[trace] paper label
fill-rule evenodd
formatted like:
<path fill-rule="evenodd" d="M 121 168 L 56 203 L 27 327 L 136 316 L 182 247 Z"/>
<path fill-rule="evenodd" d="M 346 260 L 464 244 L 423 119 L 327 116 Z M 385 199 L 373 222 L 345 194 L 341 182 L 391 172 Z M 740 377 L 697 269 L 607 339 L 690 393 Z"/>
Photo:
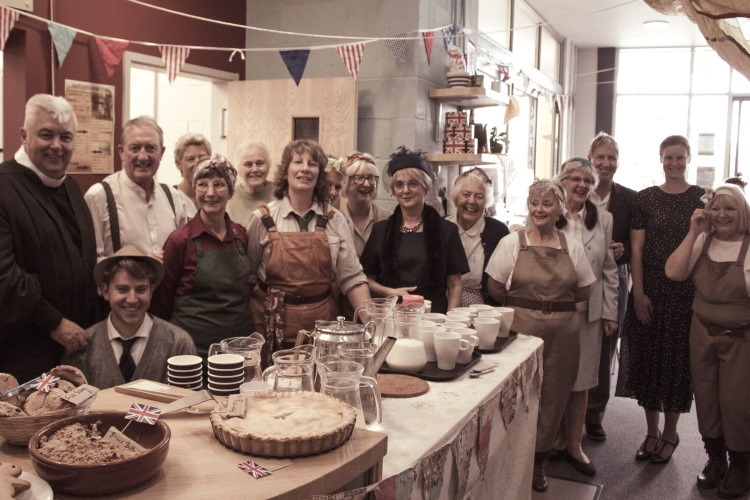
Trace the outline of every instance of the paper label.
<path fill-rule="evenodd" d="M 145 449 L 137 443 L 126 436 L 120 431 L 113 426 L 109 428 L 109 429 L 102 439 L 106 440 L 116 445 L 116 447 L 123 451 L 140 453 L 145 451 Z"/>
<path fill-rule="evenodd" d="M 97 393 L 99 389 L 93 386 L 86 384 L 84 384 L 65 394 L 61 396 L 61 399 L 65 400 L 77 406 L 86 401 Z"/>
<path fill-rule="evenodd" d="M 169 390 L 169 386 L 146 380 L 143 380 L 138 382 L 127 385 L 128 388 L 141 390 L 155 392 L 165 392 Z"/>
<path fill-rule="evenodd" d="M 227 404 L 227 408 L 226 417 L 238 417 L 243 418 L 245 415 L 245 399 L 244 395 L 240 394 L 237 394 L 228 396 Z"/>

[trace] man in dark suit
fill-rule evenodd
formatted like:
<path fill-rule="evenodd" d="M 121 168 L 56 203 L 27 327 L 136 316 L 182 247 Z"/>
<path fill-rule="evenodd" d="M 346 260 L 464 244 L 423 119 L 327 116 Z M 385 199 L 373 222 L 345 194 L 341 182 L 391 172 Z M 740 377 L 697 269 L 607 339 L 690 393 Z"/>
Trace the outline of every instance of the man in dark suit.
<path fill-rule="evenodd" d="M 597 186 L 590 199 L 599 207 L 607 210 L 613 215 L 613 240 L 610 245 L 617 263 L 619 283 L 618 294 L 618 324 L 622 327 L 627 306 L 628 284 L 630 253 L 630 207 L 636 192 L 612 181 L 618 166 L 619 148 L 614 138 L 601 131 L 591 142 L 588 157 L 593 164 L 599 177 Z M 619 336 L 615 334 L 603 338 L 599 368 L 599 385 L 589 390 L 586 420 L 586 432 L 589 438 L 600 441 L 606 439 L 606 433 L 601 425 L 610 395 L 610 382 L 611 366 Z"/>
<path fill-rule="evenodd" d="M 63 351 L 74 352 L 86 346 L 88 342 L 83 329 L 95 322 L 99 303 L 93 278 L 96 253 L 93 227 L 89 212 L 77 183 L 65 173 L 71 158 L 77 129 L 77 121 L 72 106 L 62 98 L 38 93 L 27 101 L 24 123 L 21 129 L 22 145 L 13 158 L 0 164 L 0 305 L 0 372 L 8 372 L 22 382 L 35 377 L 59 364 Z"/>

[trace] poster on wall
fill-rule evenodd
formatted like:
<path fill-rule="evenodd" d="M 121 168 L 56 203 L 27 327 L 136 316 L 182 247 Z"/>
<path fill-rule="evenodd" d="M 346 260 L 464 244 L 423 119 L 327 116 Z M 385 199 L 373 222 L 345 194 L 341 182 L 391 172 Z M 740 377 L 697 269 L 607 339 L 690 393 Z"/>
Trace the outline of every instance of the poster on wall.
<path fill-rule="evenodd" d="M 115 86 L 69 80 L 65 80 L 65 97 L 72 105 L 76 114 L 78 122 L 78 128 L 73 155 L 67 170 L 68 173 L 88 173 L 101 174 L 112 173 L 114 168 L 114 97 Z"/>

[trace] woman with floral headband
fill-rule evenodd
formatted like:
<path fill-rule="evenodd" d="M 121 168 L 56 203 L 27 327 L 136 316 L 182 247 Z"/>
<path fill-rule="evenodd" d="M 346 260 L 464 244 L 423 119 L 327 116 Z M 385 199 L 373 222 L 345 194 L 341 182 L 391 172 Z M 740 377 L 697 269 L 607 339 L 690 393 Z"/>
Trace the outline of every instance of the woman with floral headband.
<path fill-rule="evenodd" d="M 252 330 L 248 306 L 249 290 L 248 282 L 249 264 L 247 256 L 248 239 L 244 228 L 230 219 L 226 212 L 227 203 L 234 193 L 237 170 L 223 157 L 215 153 L 212 158 L 203 160 L 195 167 L 193 178 L 198 214 L 185 226 L 174 231 L 165 242 L 164 249 L 165 277 L 155 293 L 152 308 L 154 313 L 188 331 L 195 342 L 199 355 L 206 356 L 210 344 L 228 337 L 248 335 Z"/>
<path fill-rule="evenodd" d="M 750 394 L 747 383 L 750 367 L 750 243 L 750 207 L 741 189 L 733 185 L 724 185 L 706 195 L 706 209 L 696 209 L 690 220 L 690 229 L 680 245 L 667 260 L 665 270 L 667 277 L 676 281 L 684 281 L 690 278 L 695 287 L 690 335 L 690 362 L 699 428 L 709 460 L 697 478 L 697 486 L 706 489 L 717 487 L 720 498 L 738 498 L 750 489 Z M 727 472 L 727 450 L 729 454 L 729 466 Z"/>

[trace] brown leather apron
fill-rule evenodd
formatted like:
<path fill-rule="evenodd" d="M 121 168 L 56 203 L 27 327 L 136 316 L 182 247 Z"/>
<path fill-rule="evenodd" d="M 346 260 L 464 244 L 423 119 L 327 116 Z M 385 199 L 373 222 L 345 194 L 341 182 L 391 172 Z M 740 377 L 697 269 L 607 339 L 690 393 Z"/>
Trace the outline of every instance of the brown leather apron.
<path fill-rule="evenodd" d="M 565 235 L 558 231 L 561 248 L 557 249 L 544 246 L 528 246 L 524 230 L 519 230 L 519 251 L 505 305 L 515 309 L 512 329 L 521 333 L 535 336 L 544 340 L 543 357 L 543 380 L 537 429 L 536 452 L 547 452 L 551 450 L 570 394 L 577 376 L 580 352 L 579 313 L 575 311 L 575 296 L 578 285 L 578 277 L 568 251 Z"/>
<path fill-rule="evenodd" d="M 707 237 L 691 275 L 695 288 L 690 338 L 691 373 L 700 433 L 705 438 L 725 437 L 727 447 L 732 451 L 750 452 L 750 393 L 747 382 L 750 364 L 750 302 L 745 281 L 744 264 L 750 241 L 750 235 L 745 234 L 737 260 L 717 263 L 707 256 L 713 235 Z"/>
<path fill-rule="evenodd" d="M 272 364 L 270 355 L 276 350 L 293 346 L 300 329 L 312 330 L 316 320 L 334 320 L 338 312 L 332 291 L 334 274 L 331 251 L 325 230 L 333 211 L 327 213 L 327 204 L 323 205 L 324 216 L 318 215 L 315 231 L 280 232 L 270 215 L 267 205 L 261 204 L 258 208 L 262 214 L 261 220 L 268 231 L 268 251 L 265 270 L 266 278 L 264 283 L 259 283 L 253 292 L 250 306 L 255 331 L 263 332 L 266 339 L 263 349 L 262 362 L 264 367 Z"/>

